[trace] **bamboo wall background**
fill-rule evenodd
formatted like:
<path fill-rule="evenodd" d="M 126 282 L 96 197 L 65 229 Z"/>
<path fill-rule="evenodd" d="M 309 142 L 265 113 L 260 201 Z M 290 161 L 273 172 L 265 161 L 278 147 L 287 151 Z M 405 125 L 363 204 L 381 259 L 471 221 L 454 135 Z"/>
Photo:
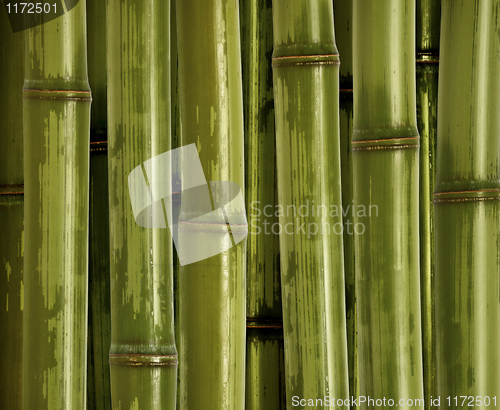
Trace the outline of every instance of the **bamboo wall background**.
<path fill-rule="evenodd" d="M 12 31 L 5 0 L 0 17 L 0 410 L 136 410 L 179 409 L 238 410 L 406 408 L 500 407 L 500 29 L 500 0 L 166 0 L 65 0 L 62 16 L 20 32 Z M 182 266 L 169 228 L 147 228 L 136 223 L 130 203 L 128 177 L 133 168 L 161 153 L 195 143 L 207 181 L 236 181 L 244 197 L 249 236 L 221 254 Z M 180 228 L 188 231 L 181 246 L 201 249 L 209 242 L 225 242 L 216 232 L 228 227 L 208 219 L 196 224 L 188 222 L 199 209 L 176 192 L 171 209 L 163 199 L 163 217 L 180 218 Z M 288 206 L 337 206 L 338 213 L 286 214 Z M 227 215 L 231 238 L 243 230 L 242 212 Z M 182 163 L 173 163 L 173 186 L 181 184 L 187 172 Z M 323 227 L 343 225 L 342 232 L 307 232 L 312 225 Z M 146 180 L 153 192 L 169 180 L 157 177 Z M 377 205 L 376 217 L 353 210 Z M 360 395 L 385 400 L 381 405 L 359 401 Z M 361 234 L 353 229 L 357 222 L 365 228 Z"/>

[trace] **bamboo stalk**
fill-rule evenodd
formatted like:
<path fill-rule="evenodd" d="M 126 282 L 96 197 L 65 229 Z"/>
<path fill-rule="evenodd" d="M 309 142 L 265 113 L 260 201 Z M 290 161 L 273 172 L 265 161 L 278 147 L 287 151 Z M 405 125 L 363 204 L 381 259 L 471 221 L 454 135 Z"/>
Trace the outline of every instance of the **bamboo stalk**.
<path fill-rule="evenodd" d="M 86 403 L 88 240 L 90 91 L 87 78 L 86 33 L 86 2 L 82 0 L 73 9 L 57 19 L 26 31 L 25 55 L 24 110 L 25 248 L 24 261 L 25 283 L 24 289 L 23 408 L 27 410 L 38 409 L 54 410 L 72 408 L 85 409 Z"/>
<path fill-rule="evenodd" d="M 89 81 L 93 96 L 91 111 L 90 150 L 90 164 L 89 255 L 89 290 L 87 384 L 87 409 L 111 410 L 110 374 L 109 369 L 109 356 L 111 332 L 110 299 L 109 224 L 109 199 L 107 149 L 107 104 L 106 41 L 102 41 L 106 36 L 106 2 L 98 0 L 87 0 L 88 53 Z"/>
<path fill-rule="evenodd" d="M 271 60 L 273 46 L 272 13 L 271 2 L 264 0 L 240 0 L 240 11 L 242 55 L 243 94 L 245 121 L 245 168 L 246 206 L 248 218 L 252 226 L 247 243 L 247 344 L 246 373 L 246 410 L 282 409 L 286 407 L 285 398 L 283 336 L 279 258 L 279 236 L 270 232 L 264 233 L 265 223 L 272 227 L 279 219 L 275 216 L 277 201 L 276 157 L 275 140 L 273 85 L 272 79 Z M 271 208 L 272 217 L 266 217 L 263 213 L 264 207 Z"/>
<path fill-rule="evenodd" d="M 277 158 L 279 203 L 284 209 L 279 218 L 283 231 L 280 236 L 281 273 L 285 350 L 285 364 L 287 405 L 290 409 L 295 398 L 314 400 L 315 408 L 337 408 L 336 403 L 325 404 L 315 400 L 327 396 L 345 399 L 349 398 L 342 233 L 339 116 L 339 61 L 334 34 L 332 1 L 316 0 L 308 2 L 276 0 L 273 5 L 274 39 L 273 65 L 276 112 Z"/>
<path fill-rule="evenodd" d="M 2 231 L 0 238 L 0 315 L 0 346 L 2 346 L 2 358 L 0 362 L 0 408 L 5 409 L 18 410 L 22 409 L 22 369 L 23 307 L 23 202 L 23 151 L 22 94 L 24 55 L 24 33 L 12 33 L 6 13 L 0 13 L 0 61 L 10 63 L 0 65 L 0 93 L 4 98 L 0 99 L 0 140 L 2 147 L 0 154 L 0 224 Z"/>
<path fill-rule="evenodd" d="M 237 0 L 223 2 L 212 0 L 178 0 L 176 4 L 179 66 L 179 91 L 181 122 L 181 146 L 195 143 L 206 181 L 229 181 L 238 184 L 244 194 L 243 121 L 240 37 Z M 182 266 L 180 270 L 180 318 L 181 346 L 180 351 L 181 409 L 243 409 L 245 401 L 245 287 L 246 247 L 245 240 L 210 258 Z M 193 203 L 182 199 L 180 220 L 187 239 L 181 245 L 199 251 L 214 243 L 222 249 L 227 238 L 226 223 L 212 222 L 207 217 L 197 224 L 183 223 L 199 213 L 202 203 Z M 244 212 L 227 213 L 227 220 L 240 220 L 243 226 Z M 231 237 L 235 238 L 239 228 L 231 224 Z M 192 164 L 183 164 L 184 172 Z"/>
<path fill-rule="evenodd" d="M 441 1 L 417 0 L 416 9 L 416 53 L 417 109 L 417 121 L 420 138 L 420 250 L 422 325 L 422 334 L 424 385 L 425 409 L 431 409 L 431 397 L 437 398 L 436 385 L 434 298 L 434 271 L 435 259 L 434 236 L 434 208 L 432 203 L 435 180 L 435 159 L 437 135 L 437 100 L 439 61 L 439 44 Z"/>
<path fill-rule="evenodd" d="M 398 400 L 413 399 L 413 408 L 423 408 L 423 390 L 419 272 L 419 165 L 418 158 L 419 137 L 417 129 L 415 83 L 415 2 L 395 0 L 355 0 L 353 16 L 354 118 L 352 145 L 353 149 L 354 201 L 356 219 L 355 251 L 356 290 L 358 336 L 359 394 L 377 399 L 391 399 L 401 407 L 410 408 L 408 402 L 402 407 Z M 365 401 L 360 408 L 371 408 Z"/>
<path fill-rule="evenodd" d="M 497 116 L 500 110 L 500 40 L 498 36 L 500 0 L 481 1 L 469 0 L 461 2 L 443 0 L 442 7 L 438 117 L 437 171 L 434 198 L 436 233 L 436 274 L 435 285 L 437 393 L 441 398 L 441 405 L 459 408 L 463 398 L 449 402 L 445 398 L 449 396 L 474 396 L 475 408 L 489 408 L 500 390 L 500 303 L 499 299 L 500 277 L 500 246 L 499 235 L 500 213 L 500 123 Z M 484 396 L 490 396 L 490 403 L 486 404 Z M 476 403 L 476 396 L 481 396 Z"/>
<path fill-rule="evenodd" d="M 351 397 L 359 397 L 359 391 L 356 307 L 355 271 L 354 238 L 354 232 L 352 228 L 353 218 L 349 210 L 353 205 L 353 179 L 352 150 L 351 143 L 353 128 L 353 114 L 352 39 L 353 5 L 352 0 L 339 0 L 333 2 L 336 33 L 336 40 L 342 64 L 340 66 L 340 142 L 342 185 L 342 208 L 347 211 L 345 224 L 351 224 L 351 230 L 345 229 L 343 233 L 346 304 L 346 317 L 349 369 L 349 391 Z M 356 408 L 355 404 L 351 404 L 351 408 Z"/>
<path fill-rule="evenodd" d="M 161 1 L 110 0 L 107 5 L 108 101 L 110 223 L 111 303 L 111 335 L 110 366 L 112 409 L 130 408 L 145 409 L 159 408 L 174 409 L 176 401 L 177 369 L 177 353 L 175 345 L 173 301 L 173 276 L 171 234 L 168 228 L 157 228 L 150 216 L 144 228 L 135 219 L 131 203 L 138 199 L 128 195 L 137 193 L 128 182 L 130 173 L 137 167 L 145 167 L 144 162 L 171 149 L 170 83 L 170 3 Z M 169 187 L 170 181 L 159 174 L 155 167 L 147 171 L 148 189 L 155 190 Z"/>
<path fill-rule="evenodd" d="M 176 0 L 170 0 L 171 14 L 170 13 L 171 41 L 171 136 L 172 142 L 171 146 L 172 150 L 180 147 L 180 115 L 179 92 L 178 63 L 177 36 Z M 174 316 L 175 340 L 176 346 L 180 346 L 180 304 L 179 283 L 180 263 L 175 245 L 173 248 L 173 267 L 174 289 Z M 176 408 L 180 410 L 180 372 L 177 373 L 177 383 Z M 174 162 L 172 165 L 172 174 L 175 178 L 180 176 L 180 162 Z M 180 206 L 174 206 L 172 209 L 174 221 L 179 216 L 180 210 Z M 174 203 L 180 204 L 180 195 L 173 196 Z M 173 182 L 181 185 L 180 180 Z"/>

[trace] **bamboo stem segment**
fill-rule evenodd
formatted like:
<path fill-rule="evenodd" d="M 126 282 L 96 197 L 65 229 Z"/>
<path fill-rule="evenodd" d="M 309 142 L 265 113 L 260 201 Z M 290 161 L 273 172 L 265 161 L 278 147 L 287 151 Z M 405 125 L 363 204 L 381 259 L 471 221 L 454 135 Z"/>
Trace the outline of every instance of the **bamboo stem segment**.
<path fill-rule="evenodd" d="M 500 0 L 470 0 L 459 2 L 443 0 L 440 52 L 437 171 L 434 199 L 436 231 L 436 277 L 435 281 L 437 393 L 441 398 L 454 395 L 482 396 L 481 402 L 475 403 L 476 408 L 487 408 L 486 395 L 491 402 L 500 390 L 500 302 L 499 298 L 500 278 L 500 240 L 499 236 L 500 214 L 500 124 L 497 117 L 500 110 L 500 40 L 498 36 Z M 445 405 L 459 407 L 453 400 Z"/>
<path fill-rule="evenodd" d="M 37 27 L 27 30 L 25 39 L 24 128 L 25 220 L 24 286 L 23 409 L 28 410 L 36 409 L 59 410 L 71 408 L 86 409 L 86 403 L 88 241 L 90 92 L 87 76 L 86 33 L 86 1 L 82 0 L 74 8 L 63 16 Z"/>
<path fill-rule="evenodd" d="M 283 335 L 279 260 L 279 236 L 271 232 L 264 233 L 265 224 L 272 226 L 279 222 L 274 212 L 277 202 L 276 151 L 272 70 L 271 71 L 273 43 L 272 12 L 271 2 L 264 0 L 240 0 L 240 9 L 242 53 L 243 94 L 245 121 L 245 167 L 246 207 L 250 229 L 247 247 L 247 315 L 246 410 L 286 409 L 285 397 Z M 273 209 L 271 218 L 263 214 L 264 209 Z M 273 326 L 269 326 L 270 322 L 276 322 Z"/>
<path fill-rule="evenodd" d="M 280 246 L 285 348 L 285 362 L 287 406 L 291 408 L 294 399 L 315 399 L 327 394 L 331 397 L 344 398 L 349 397 L 348 380 L 342 229 L 342 213 L 331 214 L 332 207 L 341 208 L 341 187 L 339 125 L 339 59 L 334 36 L 332 1 L 320 0 L 306 2 L 276 0 L 273 5 L 274 39 L 273 60 L 279 205 L 285 210 L 280 215 Z M 325 408 L 338 408 L 331 403 Z"/>
<path fill-rule="evenodd" d="M 437 136 L 437 110 L 439 59 L 439 42 L 441 7 L 441 2 L 433 0 L 417 0 L 416 9 L 416 58 L 417 104 L 417 121 L 420 138 L 420 250 L 422 325 L 422 337 L 425 409 L 432 409 L 431 398 L 437 398 L 436 383 L 434 298 L 435 236 L 434 219 L 433 194 L 435 182 L 436 168 L 435 160 Z"/>
<path fill-rule="evenodd" d="M 180 308 L 180 383 L 181 409 L 243 409 L 245 404 L 245 369 L 246 241 L 244 240 L 228 249 L 224 247 L 226 224 L 217 223 L 183 224 L 201 204 L 185 201 L 183 196 L 181 208 L 180 223 L 189 239 L 180 245 L 198 251 L 216 243 L 222 252 L 209 258 L 181 266 L 179 280 Z M 237 184 L 244 194 L 244 140 L 240 36 L 238 0 L 223 2 L 215 0 L 177 0 L 176 5 L 178 51 L 179 63 L 178 69 L 181 124 L 181 146 L 195 144 L 206 181 L 230 181 Z M 236 213 L 226 216 L 228 220 L 246 217 Z M 183 164 L 181 175 L 185 175 L 192 164 Z"/>
<path fill-rule="evenodd" d="M 22 410 L 22 381 L 23 299 L 23 254 L 24 250 L 23 237 L 23 207 L 24 202 L 23 191 L 23 124 L 22 120 L 23 102 L 21 93 L 23 81 L 24 52 L 24 33 L 12 33 L 6 13 L 0 13 L 0 61 L 9 63 L 0 63 L 0 93 L 3 97 L 0 101 L 0 140 L 2 147 L 0 154 L 0 224 L 2 232 L 0 238 L 0 346 L 2 346 L 2 358 L 0 362 L 0 409 Z"/>
<path fill-rule="evenodd" d="M 111 331 L 110 368 L 112 409 L 128 408 L 147 409 L 159 408 L 176 409 L 177 353 L 175 345 L 173 298 L 172 237 L 168 227 L 155 228 L 151 216 L 146 222 L 147 227 L 140 226 L 134 218 L 131 194 L 136 194 L 129 184 L 129 175 L 137 167 L 144 167 L 144 162 L 171 149 L 170 72 L 170 2 L 158 1 L 110 0 L 107 5 L 108 96 L 110 236 L 111 292 Z M 168 189 L 170 180 L 153 167 L 149 170 L 147 190 Z M 149 200 L 141 197 L 140 201 Z"/>
<path fill-rule="evenodd" d="M 334 4 L 334 13 L 336 32 L 336 41 L 341 60 L 340 71 L 340 144 L 341 160 L 342 188 L 342 208 L 347 211 L 343 225 L 355 223 L 351 213 L 347 212 L 353 205 L 353 179 L 352 146 L 351 142 L 353 130 L 353 90 L 352 38 L 353 4 L 352 0 L 336 0 Z M 351 397 L 359 397 L 359 391 L 356 303 L 354 242 L 354 230 L 345 229 L 343 233 L 346 303 L 346 316 L 349 374 L 349 391 Z M 351 408 L 356 408 L 355 404 L 351 404 Z"/>
<path fill-rule="evenodd" d="M 356 223 L 363 224 L 362 234 L 355 235 L 355 255 L 360 395 L 391 399 L 396 403 L 402 399 L 422 400 L 410 408 L 423 408 L 423 389 L 420 306 L 419 265 L 419 168 L 418 156 L 419 138 L 416 119 L 415 73 L 415 2 L 395 0 L 355 0 L 353 13 L 354 109 L 353 139 L 354 205 L 357 210 L 368 209 L 373 212 L 356 213 Z M 366 402 L 360 408 L 368 408 Z"/>

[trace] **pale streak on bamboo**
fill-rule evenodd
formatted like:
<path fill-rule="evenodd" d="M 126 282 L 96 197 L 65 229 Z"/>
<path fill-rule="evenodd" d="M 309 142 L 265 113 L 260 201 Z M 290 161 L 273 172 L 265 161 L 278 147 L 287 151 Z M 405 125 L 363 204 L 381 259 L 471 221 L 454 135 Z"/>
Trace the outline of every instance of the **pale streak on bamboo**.
<path fill-rule="evenodd" d="M 500 0 L 468 0 L 460 2 L 442 0 L 438 118 L 437 172 L 434 200 L 436 232 L 436 277 L 435 281 L 437 394 L 443 397 L 460 395 L 473 396 L 489 396 L 491 403 L 500 390 L 500 255 L 500 124 L 498 117 L 500 110 L 500 40 L 498 33 L 500 22 Z M 475 401 L 475 408 L 485 409 L 490 407 Z"/>
<path fill-rule="evenodd" d="M 72 408 L 84 409 L 86 405 L 88 239 L 90 92 L 87 76 L 85 0 L 81 0 L 74 8 L 63 16 L 37 27 L 26 30 L 25 45 L 24 122 L 25 236 L 24 271 L 26 276 L 24 302 L 23 383 L 23 409 L 28 410 L 36 409 L 57 410 Z"/>
<path fill-rule="evenodd" d="M 422 323 L 422 337 L 425 409 L 431 409 L 431 397 L 436 398 L 435 328 L 434 309 L 434 266 L 435 262 L 434 227 L 434 208 L 432 203 L 436 171 L 435 159 L 437 136 L 437 100 L 439 61 L 439 42 L 441 7 L 441 0 L 417 0 L 416 9 L 416 52 L 417 96 L 417 121 L 420 137 L 420 252 Z"/>
<path fill-rule="evenodd" d="M 339 61 L 333 26 L 333 6 L 331 0 L 316 0 L 307 2 L 278 0 L 273 3 L 274 43 L 273 61 L 279 205 L 286 209 L 290 206 L 325 206 L 327 210 L 341 205 L 341 183 L 339 127 Z M 332 227 L 342 222 L 341 213 L 331 217 L 329 212 L 314 212 L 310 209 L 306 216 L 286 212 L 280 218 L 280 226 L 294 229 L 293 233 L 280 235 L 281 274 L 285 351 L 285 362 L 287 406 L 292 409 L 292 397 L 308 398 L 329 397 L 347 398 L 349 393 L 342 235 L 333 234 Z M 324 231 L 310 235 L 298 230 L 302 224 L 315 224 Z M 317 404 L 316 408 L 338 408 L 331 402 L 329 407 Z"/>
<path fill-rule="evenodd" d="M 355 236 L 355 261 L 358 338 L 359 394 L 363 396 L 392 399 L 397 403 L 402 399 L 423 400 L 422 350 L 420 308 L 419 231 L 419 167 L 418 157 L 419 137 L 417 129 L 415 85 L 415 2 L 395 0 L 354 0 L 353 22 L 354 116 L 353 146 L 354 198 L 355 206 L 377 206 L 378 213 L 367 218 L 356 216 L 356 223 L 363 223 L 366 229 L 363 234 Z M 423 409 L 423 401 L 413 407 Z M 360 408 L 369 408 L 365 402 Z"/>

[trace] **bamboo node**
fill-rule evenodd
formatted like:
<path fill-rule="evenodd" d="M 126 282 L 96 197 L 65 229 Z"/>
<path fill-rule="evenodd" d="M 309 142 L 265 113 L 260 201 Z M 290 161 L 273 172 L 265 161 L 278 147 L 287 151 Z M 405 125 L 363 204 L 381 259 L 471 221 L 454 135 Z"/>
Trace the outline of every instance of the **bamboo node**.
<path fill-rule="evenodd" d="M 134 366 L 163 366 L 178 365 L 178 354 L 160 355 L 136 354 L 109 354 L 109 365 Z"/>

